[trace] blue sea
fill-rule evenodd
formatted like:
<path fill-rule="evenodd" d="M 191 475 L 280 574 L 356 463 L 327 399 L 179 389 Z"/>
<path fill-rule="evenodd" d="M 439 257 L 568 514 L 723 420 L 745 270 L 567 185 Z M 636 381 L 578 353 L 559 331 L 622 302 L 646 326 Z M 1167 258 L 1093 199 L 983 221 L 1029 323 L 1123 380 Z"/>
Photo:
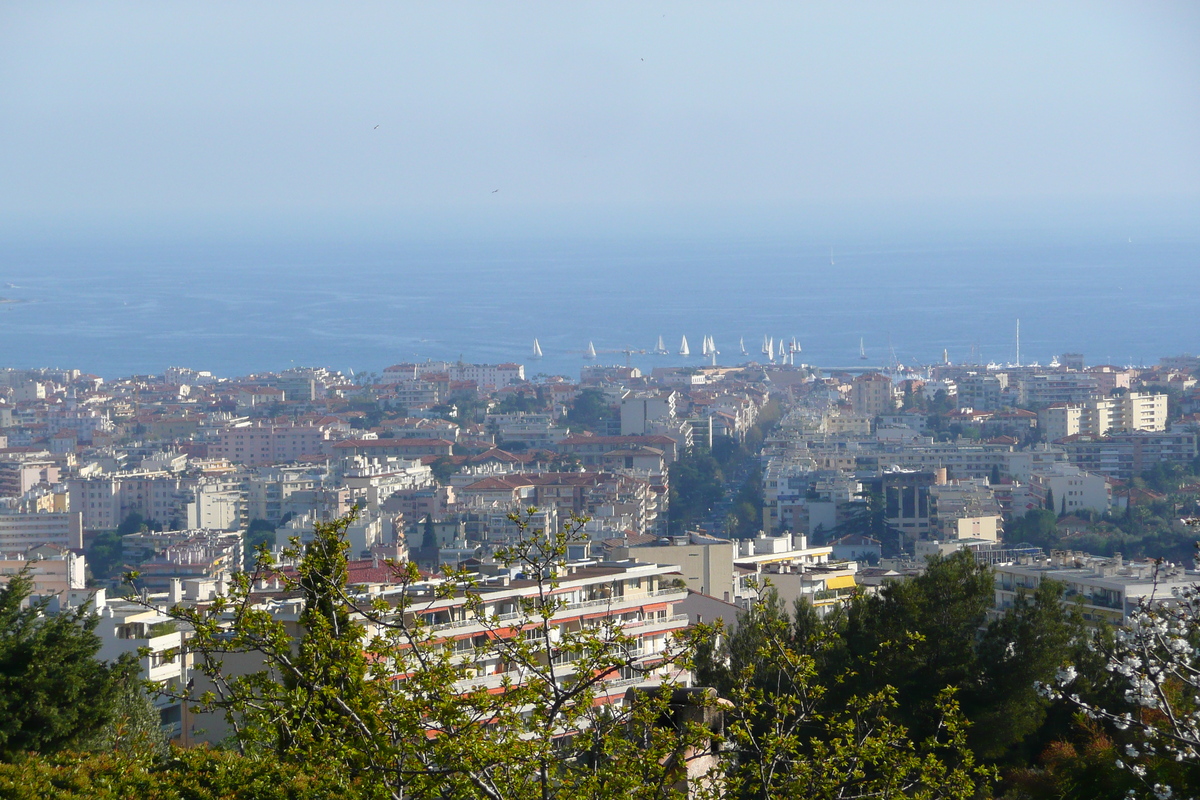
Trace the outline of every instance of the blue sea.
<path fill-rule="evenodd" d="M 890 363 L 940 363 L 944 349 L 952 362 L 1010 362 L 1015 356 L 1014 327 L 1021 319 L 1021 360 L 1046 362 L 1061 352 L 1083 352 L 1089 363 L 1153 363 L 1161 356 L 1200 351 L 1200 242 L 1180 239 L 1132 240 L 1123 236 L 970 238 L 825 241 L 710 237 L 704 241 L 637 239 L 451 241 L 412 243 L 255 243 L 187 240 L 132 243 L 97 242 L 0 242 L 0 341 L 0 366 L 76 368 L 109 378 L 185 365 L 228 377 L 307 364 L 374 372 L 396 362 L 430 359 L 526 363 L 527 372 L 578 376 L 589 341 L 599 352 L 597 363 L 624 364 L 631 348 L 630 363 L 641 368 L 698 363 L 703 336 L 712 335 L 724 365 L 758 358 L 764 336 L 800 341 L 798 360 L 824 367 Z M 673 355 L 649 355 L 661 335 Z M 546 356 L 538 362 L 529 358 L 535 336 Z M 693 357 L 674 356 L 684 335 Z M 869 358 L 859 361 L 860 338 Z"/>

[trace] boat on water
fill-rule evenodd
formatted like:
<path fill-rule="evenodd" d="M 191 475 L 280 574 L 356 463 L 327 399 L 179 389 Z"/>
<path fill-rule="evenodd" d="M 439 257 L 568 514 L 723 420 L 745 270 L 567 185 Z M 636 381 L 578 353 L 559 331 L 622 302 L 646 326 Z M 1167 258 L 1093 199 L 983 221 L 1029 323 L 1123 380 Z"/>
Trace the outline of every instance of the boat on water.
<path fill-rule="evenodd" d="M 709 342 L 709 338 L 706 334 L 702 339 L 702 346 L 701 355 L 704 357 L 708 357 L 711 353 Z"/>
<path fill-rule="evenodd" d="M 744 341 L 744 337 L 739 337 L 739 344 L 741 352 L 741 355 L 745 356 L 749 355 L 745 347 Z"/>
<path fill-rule="evenodd" d="M 711 359 L 712 366 L 716 367 L 716 358 L 719 354 L 712 336 L 710 335 L 705 337 L 705 346 L 707 351 L 706 355 Z"/>
<path fill-rule="evenodd" d="M 535 359 L 539 359 L 543 357 L 543 352 L 540 346 L 539 342 L 537 338 L 535 338 L 533 345 L 531 354 L 531 358 Z"/>
<path fill-rule="evenodd" d="M 687 340 L 685 334 L 682 338 L 681 345 L 679 352 L 679 355 L 684 356 L 690 356 L 690 351 Z"/>
<path fill-rule="evenodd" d="M 590 340 L 587 347 L 585 352 L 584 357 L 590 359 L 594 359 L 597 357 L 597 353 L 592 342 Z"/>
<path fill-rule="evenodd" d="M 668 349 L 665 346 L 662 335 L 658 336 L 657 344 L 653 352 L 658 355 L 668 355 L 669 353 Z"/>
<path fill-rule="evenodd" d="M 860 354 L 859 356 L 860 360 L 866 360 L 867 358 L 865 351 L 864 342 L 862 337 L 860 337 Z"/>

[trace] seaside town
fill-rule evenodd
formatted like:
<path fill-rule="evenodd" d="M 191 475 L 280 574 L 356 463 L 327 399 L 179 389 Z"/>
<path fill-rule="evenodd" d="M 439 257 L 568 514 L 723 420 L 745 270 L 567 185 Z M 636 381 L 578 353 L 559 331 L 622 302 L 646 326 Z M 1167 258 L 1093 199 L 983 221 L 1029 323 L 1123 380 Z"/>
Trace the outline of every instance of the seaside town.
<path fill-rule="evenodd" d="M 184 690 L 200 678 L 171 609 L 210 605 L 265 549 L 287 571 L 290 542 L 311 540 L 315 524 L 348 517 L 348 583 L 372 599 L 426 589 L 471 574 L 491 615 L 511 614 L 529 594 L 531 582 L 495 555 L 532 530 L 572 530 L 554 624 L 601 618 L 619 621 L 638 657 L 606 681 L 605 697 L 662 679 L 661 656 L 687 627 L 719 620 L 732 627 L 769 584 L 787 606 L 801 600 L 823 617 L 854 599 L 921 575 L 930 559 L 965 551 L 994 572 L 993 618 L 1046 579 L 1063 582 L 1087 624 L 1123 625 L 1144 599 L 1196 583 L 1187 518 L 1200 512 L 1200 356 L 1174 356 L 1147 367 L 1088 365 L 1082 354 L 1064 353 L 1047 366 L 941 364 L 929 367 L 826 372 L 782 352 L 737 366 L 639 368 L 586 363 L 577 379 L 528 375 L 524 364 L 402 363 L 351 377 L 320 367 L 228 378 L 183 366 L 110 381 L 74 369 L 4 369 L 0 379 L 0 581 L 28 569 L 32 601 L 47 599 L 47 614 L 87 604 L 99 615 L 100 659 L 136 654 L 142 677 L 174 689 L 153 699 L 165 735 L 181 744 L 217 743 L 232 733 L 219 714 L 188 713 Z M 439 595 L 422 616 L 446 642 L 468 643 L 487 632 L 487 618 L 469 612 L 465 594 Z M 263 579 L 246 596 L 270 613 L 296 619 L 295 591 Z M 480 665 L 480 682 L 498 688 L 515 679 L 501 658 Z M 420 568 L 416 580 L 400 580 L 395 565 L 410 562 Z"/>

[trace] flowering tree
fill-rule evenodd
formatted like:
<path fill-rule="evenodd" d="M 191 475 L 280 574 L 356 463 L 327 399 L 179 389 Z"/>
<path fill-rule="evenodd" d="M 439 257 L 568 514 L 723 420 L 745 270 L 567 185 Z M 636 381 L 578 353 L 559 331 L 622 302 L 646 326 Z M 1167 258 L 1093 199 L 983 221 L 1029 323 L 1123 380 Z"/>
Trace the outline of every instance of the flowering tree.
<path fill-rule="evenodd" d="M 1125 680 L 1124 707 L 1108 706 L 1082 698 L 1075 688 L 1079 676 L 1074 665 L 1059 670 L 1055 684 L 1039 686 L 1044 695 L 1054 699 L 1066 699 L 1091 719 L 1111 727 L 1123 739 L 1124 749 L 1115 763 L 1135 777 L 1145 796 L 1161 800 L 1200 789 L 1200 662 L 1200 586 L 1174 590 L 1171 598 L 1151 598 L 1141 601 L 1125 628 L 1115 631 L 1111 642 L 1103 646 L 1107 669 Z M 1200 519 L 1186 521 L 1194 527 L 1200 524 Z"/>

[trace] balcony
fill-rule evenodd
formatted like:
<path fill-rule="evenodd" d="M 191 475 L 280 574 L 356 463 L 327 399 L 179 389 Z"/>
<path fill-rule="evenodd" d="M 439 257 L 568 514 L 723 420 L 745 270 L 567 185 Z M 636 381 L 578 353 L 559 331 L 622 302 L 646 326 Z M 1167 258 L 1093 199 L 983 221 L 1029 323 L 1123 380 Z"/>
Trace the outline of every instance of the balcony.
<path fill-rule="evenodd" d="M 672 597 L 678 602 L 686 598 L 687 589 L 671 588 L 622 597 L 605 598 L 565 604 L 556 610 L 556 615 L 576 610 L 613 606 L 629 608 L 649 598 Z M 492 617 L 478 618 L 474 616 L 462 619 L 432 624 L 429 629 L 434 632 L 479 625 L 484 621 L 490 621 Z M 494 619 L 499 622 L 510 622 L 525 616 L 522 612 L 511 612 L 495 616 Z M 632 624 L 645 624 L 661 620 L 642 620 Z M 686 620 L 688 615 L 675 615 Z"/>

